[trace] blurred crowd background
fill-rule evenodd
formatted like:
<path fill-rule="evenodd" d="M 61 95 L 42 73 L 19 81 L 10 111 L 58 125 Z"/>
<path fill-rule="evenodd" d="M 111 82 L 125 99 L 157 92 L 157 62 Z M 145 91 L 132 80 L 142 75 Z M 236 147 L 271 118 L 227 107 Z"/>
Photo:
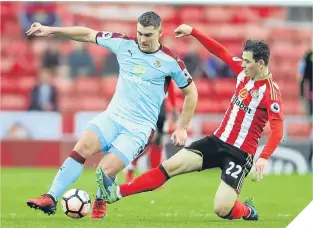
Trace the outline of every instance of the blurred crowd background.
<path fill-rule="evenodd" d="M 152 10 L 161 15 L 163 22 L 163 32 L 162 43 L 181 56 L 194 79 L 199 91 L 199 103 L 197 109 L 197 115 L 222 115 L 227 108 L 234 89 L 235 76 L 228 66 L 205 50 L 197 41 L 191 38 L 175 40 L 173 30 L 182 23 L 189 24 L 208 34 L 223 44 L 235 55 L 241 56 L 242 45 L 245 39 L 265 39 L 271 46 L 270 69 L 282 92 L 284 101 L 284 108 L 287 119 L 286 131 L 288 136 L 307 139 L 310 133 L 310 126 L 306 118 L 305 109 L 301 102 L 298 75 L 299 63 L 306 53 L 312 50 L 312 8 L 308 7 L 261 6 L 257 7 L 253 6 L 181 5 L 150 5 L 93 3 L 81 2 L 1 2 L 1 109 L 9 111 L 24 111 L 28 110 L 47 111 L 54 111 L 62 113 L 63 117 L 80 111 L 101 111 L 105 109 L 114 91 L 119 69 L 115 55 L 105 49 L 94 44 L 87 44 L 66 40 L 61 37 L 41 38 L 32 39 L 24 35 L 34 21 L 51 26 L 85 26 L 101 31 L 121 32 L 132 36 L 136 36 L 136 18 L 145 11 Z M 214 130 L 220 121 L 206 119 L 200 123 L 201 132 L 205 134 Z M 21 127 L 21 123 L 16 122 L 7 132 L 14 132 Z M 178 107 L 182 106 L 183 95 L 177 90 Z M 18 133 L 24 137 L 27 133 L 27 129 Z"/>

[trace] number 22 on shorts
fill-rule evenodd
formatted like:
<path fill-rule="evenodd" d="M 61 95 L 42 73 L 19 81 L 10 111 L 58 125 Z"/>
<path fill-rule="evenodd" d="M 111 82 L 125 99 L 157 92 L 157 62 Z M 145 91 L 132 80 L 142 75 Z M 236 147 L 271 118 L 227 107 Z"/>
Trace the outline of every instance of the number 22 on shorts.
<path fill-rule="evenodd" d="M 225 173 L 228 175 L 230 175 L 236 179 L 238 178 L 238 174 L 241 173 L 242 169 L 243 168 L 239 165 L 235 165 L 235 163 L 231 161 L 230 163 L 229 161 L 229 166 L 226 171 Z"/>

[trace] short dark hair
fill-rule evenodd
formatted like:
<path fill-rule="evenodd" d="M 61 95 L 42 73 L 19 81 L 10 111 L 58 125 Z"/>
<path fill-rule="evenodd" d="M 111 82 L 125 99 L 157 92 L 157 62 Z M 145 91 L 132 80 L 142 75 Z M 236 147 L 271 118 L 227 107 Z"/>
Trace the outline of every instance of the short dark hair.
<path fill-rule="evenodd" d="M 270 52 L 270 48 L 268 44 L 263 40 L 248 40 L 244 43 L 243 50 L 244 51 L 248 51 L 252 52 L 253 56 L 253 57 L 256 62 L 262 59 L 267 67 L 268 63 L 269 65 Z"/>
<path fill-rule="evenodd" d="M 148 11 L 150 12 L 146 12 L 139 17 L 138 19 L 138 23 L 145 27 L 153 26 L 155 28 L 160 27 L 161 23 L 161 19 L 159 15 L 152 11 Z"/>

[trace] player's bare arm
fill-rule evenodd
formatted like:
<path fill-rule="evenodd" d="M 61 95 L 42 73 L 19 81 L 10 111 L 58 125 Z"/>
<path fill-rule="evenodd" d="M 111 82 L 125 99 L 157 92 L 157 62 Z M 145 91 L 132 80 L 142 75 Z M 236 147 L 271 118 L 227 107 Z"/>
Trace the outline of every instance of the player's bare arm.
<path fill-rule="evenodd" d="M 194 114 L 198 99 L 198 94 L 197 89 L 193 81 L 192 83 L 181 91 L 183 92 L 185 97 L 182 113 L 181 119 L 179 125 L 179 127 L 186 128 L 186 130 L 189 126 L 189 124 L 193 115 Z"/>
<path fill-rule="evenodd" d="M 197 89 L 193 81 L 191 84 L 187 86 L 188 87 L 182 89 L 183 94 L 184 92 L 185 98 L 182 113 L 179 123 L 178 127 L 172 136 L 172 140 L 174 141 L 175 145 L 181 145 L 181 146 L 185 145 L 185 144 L 187 137 L 187 130 L 189 126 L 190 122 L 195 111 L 198 99 L 198 94 Z"/>
<path fill-rule="evenodd" d="M 96 43 L 96 39 L 97 31 L 94 30 L 89 28 L 83 27 L 52 27 L 41 25 L 40 23 L 34 22 L 31 27 L 26 33 L 29 36 L 46 37 L 52 35 L 61 35 L 73 40 L 77 41 L 84 42 Z"/>

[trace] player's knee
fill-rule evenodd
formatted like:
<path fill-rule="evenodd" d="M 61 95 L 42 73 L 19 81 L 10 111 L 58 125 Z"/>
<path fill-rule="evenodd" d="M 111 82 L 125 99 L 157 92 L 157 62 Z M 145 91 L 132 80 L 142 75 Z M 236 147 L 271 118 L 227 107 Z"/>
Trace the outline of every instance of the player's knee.
<path fill-rule="evenodd" d="M 118 173 L 125 168 L 125 165 L 123 161 L 116 155 L 112 153 L 109 153 L 102 159 L 99 165 L 102 169 L 105 174 L 111 178 L 115 178 Z"/>
<path fill-rule="evenodd" d="M 181 163 L 176 161 L 167 160 L 162 163 L 162 164 L 165 170 L 170 177 L 172 177 L 179 174 L 179 170 L 181 169 L 182 165 Z"/>
<path fill-rule="evenodd" d="M 100 151 L 100 148 L 101 146 L 96 134 L 97 133 L 89 132 L 85 132 L 83 136 L 81 138 L 77 143 L 74 148 L 74 150 L 82 156 L 86 158 L 87 158 Z"/>
<path fill-rule="evenodd" d="M 162 163 L 169 176 L 172 177 L 180 174 L 187 173 L 195 171 L 199 171 L 201 169 L 202 161 L 202 157 L 195 153 L 185 150 L 187 149 L 182 149 L 169 159 L 167 160 Z"/>
<path fill-rule="evenodd" d="M 101 166 L 103 170 L 103 171 L 107 176 L 111 178 L 115 178 L 117 174 L 119 171 L 119 170 L 117 171 L 115 167 L 111 166 Z"/>
<path fill-rule="evenodd" d="M 227 218 L 227 214 L 228 216 L 230 211 L 231 211 L 232 207 L 227 204 L 214 204 L 214 211 L 219 217 L 227 219 L 225 218 Z"/>

